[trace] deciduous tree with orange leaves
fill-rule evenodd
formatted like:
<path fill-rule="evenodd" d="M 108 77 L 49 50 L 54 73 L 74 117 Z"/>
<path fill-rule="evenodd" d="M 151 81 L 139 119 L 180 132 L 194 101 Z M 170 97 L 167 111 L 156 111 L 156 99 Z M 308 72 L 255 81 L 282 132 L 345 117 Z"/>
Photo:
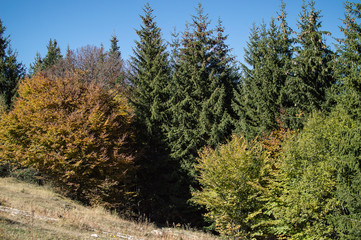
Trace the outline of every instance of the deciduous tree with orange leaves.
<path fill-rule="evenodd" d="M 134 168 L 134 158 L 132 154 L 132 134 L 131 125 L 133 113 L 127 102 L 126 98 L 116 91 L 107 89 L 96 83 L 87 81 L 79 70 L 60 78 L 43 73 L 39 73 L 22 81 L 19 87 L 19 95 L 11 112 L 2 114 L 0 121 L 0 160 L 12 161 L 22 166 L 33 167 L 48 177 L 67 195 L 91 205 L 103 204 L 116 209 L 124 209 L 131 201 L 132 175 Z"/>

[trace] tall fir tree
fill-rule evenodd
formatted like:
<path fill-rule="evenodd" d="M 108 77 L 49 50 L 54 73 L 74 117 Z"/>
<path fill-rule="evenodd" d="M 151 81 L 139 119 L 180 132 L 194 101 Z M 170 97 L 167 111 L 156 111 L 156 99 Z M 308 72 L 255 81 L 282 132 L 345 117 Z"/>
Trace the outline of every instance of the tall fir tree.
<path fill-rule="evenodd" d="M 234 60 L 225 42 L 227 38 L 223 33 L 224 29 L 220 21 L 217 29 L 209 29 L 210 22 L 200 3 L 196 15 L 192 16 L 192 22 L 186 25 L 186 29 L 183 33 L 179 44 L 173 43 L 177 48 L 174 52 L 174 68 L 171 84 L 171 99 L 169 103 L 171 118 L 167 131 L 172 160 L 173 159 L 181 165 L 179 173 L 183 187 L 182 192 L 184 200 L 191 198 L 190 189 L 198 186 L 194 165 L 199 151 L 207 145 L 214 147 L 228 138 L 232 131 L 233 125 L 233 112 L 231 105 L 235 83 L 238 80 Z M 184 205 L 184 212 L 196 223 L 198 213 L 194 208 Z"/>
<path fill-rule="evenodd" d="M 132 85 L 131 90 L 131 96 L 130 100 L 135 110 L 137 135 L 137 140 L 142 155 L 139 162 L 138 177 L 139 194 L 141 211 L 147 214 L 152 220 L 162 222 L 169 221 L 173 221 L 171 212 L 172 180 L 172 175 L 175 170 L 172 164 L 169 160 L 169 156 L 165 132 L 165 125 L 168 121 L 167 110 L 167 104 L 169 97 L 169 91 L 168 87 L 170 79 L 169 57 L 166 51 L 166 46 L 163 42 L 160 29 L 155 21 L 153 10 L 147 2 L 144 9 L 144 14 L 141 18 L 142 22 L 140 29 L 136 31 L 139 38 L 133 51 L 134 55 L 131 59 L 131 73 L 130 80 Z"/>
<path fill-rule="evenodd" d="M 60 49 L 55 38 L 53 41 L 51 38 L 47 46 L 47 53 L 43 60 L 42 61 L 42 70 L 47 70 L 57 63 L 62 57 Z"/>
<path fill-rule="evenodd" d="M 339 94 L 339 101 L 350 113 L 356 117 L 361 116 L 361 82 L 360 84 L 361 76 L 361 72 L 360 68 L 361 64 L 361 26 L 360 22 L 361 16 L 361 4 L 348 1 L 345 2 L 345 18 L 343 21 L 343 26 L 339 28 L 344 33 L 344 38 L 338 39 L 339 44 L 337 52 L 339 56 L 336 61 L 337 65 L 337 74 L 341 88 L 340 91 L 344 94 Z"/>
<path fill-rule="evenodd" d="M 241 66 L 241 80 L 234 93 L 235 97 L 233 104 L 233 108 L 238 117 L 238 121 L 235 122 L 236 132 L 244 134 L 246 136 L 250 136 L 251 127 L 256 125 L 255 121 L 253 120 L 253 116 L 256 116 L 254 107 L 246 107 L 247 105 L 251 106 L 253 99 L 251 99 L 252 95 L 249 89 L 253 79 L 256 77 L 256 70 L 262 57 L 261 53 L 260 48 L 262 41 L 261 34 L 259 26 L 254 23 L 251 29 L 249 40 L 247 43 L 247 48 L 244 49 L 244 60 L 247 65 L 243 64 Z"/>
<path fill-rule="evenodd" d="M 25 69 L 22 64 L 17 61 L 17 56 L 16 52 L 12 49 L 10 45 L 10 41 L 9 37 L 3 36 L 6 29 L 3 25 L 0 18 L 0 102 L 6 105 L 2 107 L 8 108 L 11 106 L 12 100 L 16 93 L 19 80 L 23 77 L 25 73 Z"/>
<path fill-rule="evenodd" d="M 337 71 L 338 81 L 341 85 L 340 94 L 337 95 L 338 99 L 338 107 L 342 109 L 341 114 L 350 116 L 353 120 L 353 123 L 357 124 L 354 129 L 347 127 L 343 128 L 345 133 L 339 136 L 344 141 L 336 149 L 340 154 L 337 169 L 337 179 L 340 185 L 336 188 L 337 198 L 341 205 L 338 210 L 334 212 L 332 222 L 336 225 L 342 239 L 358 239 L 361 234 L 361 178 L 360 153 L 361 145 L 360 135 L 361 124 L 360 122 L 361 110 L 361 17 L 361 3 L 345 1 L 345 17 L 343 20 L 343 24 L 340 28 L 345 38 L 339 39 L 337 65 Z"/>
<path fill-rule="evenodd" d="M 30 70 L 29 75 L 32 76 L 42 68 L 43 61 L 39 52 L 37 52 L 33 63 L 30 64 Z"/>
<path fill-rule="evenodd" d="M 315 1 L 312 0 L 307 3 L 303 0 L 302 10 L 299 16 L 298 27 L 300 29 L 295 39 L 295 57 L 292 62 L 292 68 L 289 76 L 286 82 L 286 86 L 284 94 L 286 98 L 285 102 L 287 102 L 286 106 L 288 118 L 288 126 L 292 128 L 301 128 L 304 117 L 314 110 L 327 109 L 326 105 L 328 98 L 328 94 L 335 81 L 332 64 L 334 55 L 325 42 L 325 35 L 329 35 L 329 32 L 319 30 L 322 26 L 320 11 L 315 10 Z"/>
<path fill-rule="evenodd" d="M 210 65 L 211 52 L 209 50 L 213 48 L 213 31 L 208 29 L 209 22 L 207 15 L 204 15 L 203 8 L 199 5 L 196 16 L 192 16 L 192 24 L 188 25 L 182 37 L 177 66 L 173 75 L 172 86 L 171 90 L 172 94 L 172 98 L 170 102 L 170 107 L 172 114 L 172 119 L 168 134 L 171 149 L 172 157 L 183 164 L 183 168 L 187 171 L 192 171 L 192 165 L 199 149 L 206 144 L 206 140 L 202 134 L 199 120 L 202 109 L 202 104 L 209 99 L 211 93 L 209 87 L 211 83 L 210 76 L 211 72 Z"/>
<path fill-rule="evenodd" d="M 110 43 L 111 45 L 109 50 L 107 54 L 109 62 L 108 65 L 112 65 L 114 66 L 109 68 L 111 69 L 109 70 L 114 71 L 114 74 L 117 74 L 114 81 L 113 81 L 112 85 L 117 86 L 121 91 L 126 92 L 125 89 L 127 88 L 125 82 L 126 75 L 124 69 L 124 64 L 123 60 L 121 56 L 120 48 L 118 45 L 119 40 L 118 39 L 115 34 L 111 37 Z M 117 73 L 116 73 L 118 69 L 120 69 L 121 70 Z"/>
<path fill-rule="evenodd" d="M 272 19 L 268 27 L 264 23 L 259 27 L 255 25 L 252 27 L 249 41 L 245 50 L 245 64 L 242 64 L 242 79 L 238 91 L 235 92 L 236 97 L 233 105 L 238 117 L 236 128 L 236 132 L 241 133 L 250 139 L 260 135 L 277 129 L 281 123 L 281 119 L 283 115 L 283 103 L 281 94 L 285 86 L 290 60 L 292 56 L 292 41 L 289 28 L 286 21 L 285 5 L 283 3 L 279 16 L 280 24 L 276 25 L 276 20 Z"/>
<path fill-rule="evenodd" d="M 214 39 L 210 66 L 211 70 L 209 90 L 211 91 L 209 98 L 204 101 L 200 115 L 200 125 L 203 137 L 206 141 L 207 145 L 214 147 L 223 142 L 230 137 L 234 128 L 234 123 L 235 115 L 232 106 L 234 89 L 239 81 L 238 69 L 235 62 L 235 58 L 231 54 L 231 50 L 226 43 L 227 38 L 224 34 L 224 28 L 220 19 L 219 18 L 218 25 L 215 30 L 216 34 L 217 34 Z"/>
<path fill-rule="evenodd" d="M 114 55 L 119 58 L 121 55 L 120 51 L 120 47 L 118 45 L 119 40 L 118 39 L 116 36 L 117 35 L 113 35 L 110 41 L 111 43 L 110 49 L 109 52 L 110 55 Z"/>

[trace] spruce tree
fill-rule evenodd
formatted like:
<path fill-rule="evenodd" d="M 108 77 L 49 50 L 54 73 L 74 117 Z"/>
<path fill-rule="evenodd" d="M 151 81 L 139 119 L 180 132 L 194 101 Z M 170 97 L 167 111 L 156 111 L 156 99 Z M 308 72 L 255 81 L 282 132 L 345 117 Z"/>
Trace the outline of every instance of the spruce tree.
<path fill-rule="evenodd" d="M 286 14 L 284 10 L 285 5 L 283 4 L 279 18 L 281 21 L 279 25 L 276 24 L 276 20 L 272 19 L 268 27 L 264 23 L 259 27 L 255 25 L 252 27 L 249 41 L 245 50 L 245 64 L 242 64 L 242 74 L 241 83 L 238 90 L 235 94 L 236 97 L 233 105 L 239 119 L 236 126 L 236 132 L 242 133 L 249 138 L 253 138 L 260 135 L 278 128 L 281 123 L 283 109 L 282 92 L 285 87 L 285 83 L 292 53 L 292 40 L 290 37 L 290 30 L 287 25 L 286 18 Z"/>
<path fill-rule="evenodd" d="M 213 31 L 208 29 L 209 22 L 207 15 L 204 15 L 203 8 L 199 5 L 196 16 L 192 16 L 192 24 L 188 25 L 181 40 L 181 46 L 179 50 L 179 59 L 173 76 L 171 92 L 172 92 L 172 98 L 170 102 L 170 107 L 172 114 L 172 119 L 168 134 L 171 149 L 172 157 L 183 164 L 183 168 L 188 174 L 192 171 L 196 156 L 199 149 L 206 144 L 206 140 L 203 135 L 199 120 L 204 102 L 209 99 L 211 92 L 209 87 L 211 83 L 210 77 L 211 73 L 210 65 L 211 53 L 209 50 L 213 48 Z"/>
<path fill-rule="evenodd" d="M 214 46 L 212 51 L 211 62 L 210 66 L 211 70 L 209 89 L 211 92 L 209 98 L 204 101 L 200 115 L 200 126 L 202 129 L 202 134 L 208 145 L 214 147 L 223 142 L 230 137 L 234 127 L 234 121 L 235 115 L 232 108 L 233 95 L 235 87 L 239 80 L 238 69 L 235 63 L 235 59 L 231 54 L 231 50 L 226 43 L 227 36 L 224 36 L 224 28 L 220 19 L 219 18 L 218 25 L 215 30 L 217 34 L 214 39 Z"/>
<path fill-rule="evenodd" d="M 194 165 L 199 151 L 207 145 L 214 147 L 228 138 L 233 129 L 233 111 L 231 107 L 234 86 L 238 79 L 234 61 L 229 49 L 225 42 L 227 38 L 223 33 L 224 29 L 220 21 L 216 29 L 209 28 L 210 22 L 201 5 L 199 4 L 196 15 L 192 16 L 192 22 L 186 25 L 186 29 L 183 33 L 179 44 L 174 40 L 174 60 L 172 64 L 174 68 L 171 84 L 171 98 L 169 105 L 171 116 L 171 120 L 167 128 L 169 145 L 172 159 L 181 165 L 179 172 L 181 182 L 183 186 L 182 193 L 185 200 L 191 198 L 190 189 L 198 187 Z M 183 212 L 189 216 L 191 222 L 195 223 L 200 213 L 184 205 Z"/>
<path fill-rule="evenodd" d="M 233 126 L 233 111 L 231 104 L 233 97 L 233 90 L 238 80 L 237 71 L 234 59 L 230 54 L 230 50 L 225 42 L 228 37 L 223 35 L 224 29 L 220 20 L 216 29 L 209 29 L 209 23 L 208 16 L 204 14 L 202 6 L 199 4 L 196 15 L 192 17 L 192 23 L 187 25 L 185 32 L 183 34 L 179 48 L 176 52 L 175 68 L 172 83 L 172 98 L 170 102 L 170 107 L 172 114 L 172 120 L 168 135 L 173 158 L 182 163 L 183 167 L 191 177 L 193 169 L 193 164 L 199 150 L 206 145 L 215 146 L 224 141 L 231 133 Z"/>
<path fill-rule="evenodd" d="M 346 1 L 345 6 L 345 16 L 341 29 L 345 38 L 339 39 L 337 65 L 337 72 L 338 80 L 341 86 L 340 93 L 342 94 L 338 94 L 338 107 L 348 113 L 340 112 L 344 115 L 349 115 L 357 124 L 354 129 L 347 127 L 343 128 L 345 133 L 339 136 L 344 140 L 337 149 L 340 155 L 337 167 L 337 177 L 339 184 L 336 191 L 338 200 L 341 205 L 334 215 L 332 219 L 338 230 L 340 231 L 342 239 L 358 239 L 361 233 L 361 191 L 360 142 L 360 129 L 361 124 L 359 120 L 361 115 L 361 32 L 361 3 Z"/>
<path fill-rule="evenodd" d="M 244 49 L 244 60 L 247 65 L 243 64 L 241 66 L 241 79 L 240 83 L 235 90 L 235 97 L 233 105 L 234 110 L 238 117 L 238 121 L 236 121 L 236 132 L 244 134 L 245 136 L 249 136 L 251 131 L 252 125 L 257 126 L 255 121 L 254 121 L 253 117 L 256 116 L 255 109 L 251 104 L 254 102 L 252 98 L 253 96 L 249 90 L 254 78 L 262 56 L 260 50 L 260 46 L 262 42 L 260 30 L 259 26 L 254 23 L 251 29 L 249 40 L 247 43 L 247 48 Z"/>
<path fill-rule="evenodd" d="M 55 40 L 50 39 L 49 42 L 49 44 L 47 46 L 47 54 L 42 61 L 42 70 L 47 70 L 57 63 L 62 57 L 61 52 L 56 40 L 54 39 Z"/>
<path fill-rule="evenodd" d="M 286 107 L 289 118 L 288 125 L 293 128 L 301 128 L 303 116 L 306 116 L 314 110 L 326 109 L 328 93 L 335 82 L 332 66 L 332 62 L 334 55 L 330 48 L 326 45 L 324 37 L 330 33 L 320 30 L 322 26 L 320 19 L 320 11 L 315 10 L 315 2 L 312 0 L 307 4 L 303 1 L 302 9 L 298 23 L 300 31 L 296 37 L 296 55 L 292 62 L 292 68 L 286 83 L 287 87 L 284 93 L 287 99 L 288 105 Z"/>
<path fill-rule="evenodd" d="M 37 51 L 36 56 L 33 63 L 30 64 L 30 71 L 29 75 L 31 76 L 35 75 L 35 73 L 39 71 L 42 67 L 43 61 L 39 52 L 38 53 Z"/>
<path fill-rule="evenodd" d="M 121 91 L 125 92 L 126 87 L 127 89 L 125 82 L 125 75 L 123 60 L 121 56 L 120 48 L 118 45 L 119 40 L 118 39 L 114 34 L 110 40 L 111 44 L 111 45 L 109 50 L 107 54 L 108 56 L 108 61 L 104 64 L 108 65 L 110 72 L 114 72 L 115 78 L 115 79 L 112 84 L 112 85 L 120 87 Z M 119 72 L 116 70 L 120 70 Z"/>
<path fill-rule="evenodd" d="M 119 49 L 121 48 L 118 45 L 119 40 L 117 38 L 115 35 L 113 35 L 110 41 L 111 41 L 111 46 L 109 52 L 110 55 L 115 55 L 115 57 L 120 57 L 121 54 Z"/>
<path fill-rule="evenodd" d="M 3 36 L 6 29 L 3 25 L 0 19 L 0 96 L 0 100 L 5 106 L 3 107 L 7 108 L 10 107 L 13 98 L 16 93 L 17 87 L 19 80 L 25 75 L 25 70 L 22 64 L 18 62 L 16 58 L 18 54 L 11 49 L 9 37 Z"/>
<path fill-rule="evenodd" d="M 132 85 L 131 90 L 131 96 L 130 100 L 135 110 L 137 136 L 137 140 L 142 155 L 139 161 L 138 178 L 139 191 L 141 204 L 141 211 L 146 213 L 153 221 L 173 221 L 171 214 L 171 200 L 170 200 L 172 188 L 171 184 L 174 168 L 169 160 L 168 148 L 166 143 L 165 128 L 168 119 L 167 114 L 167 102 L 169 98 L 169 91 L 168 87 L 170 78 L 170 72 L 168 56 L 165 45 L 161 37 L 161 29 L 158 27 L 153 14 L 153 10 L 147 2 L 144 9 L 144 15 L 141 16 L 142 22 L 140 29 L 136 31 L 139 37 L 134 50 L 134 55 L 131 59 L 131 73 L 130 80 Z"/>
<path fill-rule="evenodd" d="M 360 12 L 361 10 L 361 4 L 348 1 L 345 4 L 345 18 L 343 21 L 343 26 L 339 28 L 344 33 L 344 38 L 338 40 L 339 43 L 337 52 L 339 56 L 336 61 L 337 65 L 337 74 L 341 88 L 340 91 L 344 94 L 339 94 L 339 102 L 351 113 L 356 117 L 361 116 L 361 86 L 360 77 L 361 72 L 360 68 L 361 64 L 361 26 L 360 22 L 361 16 Z"/>

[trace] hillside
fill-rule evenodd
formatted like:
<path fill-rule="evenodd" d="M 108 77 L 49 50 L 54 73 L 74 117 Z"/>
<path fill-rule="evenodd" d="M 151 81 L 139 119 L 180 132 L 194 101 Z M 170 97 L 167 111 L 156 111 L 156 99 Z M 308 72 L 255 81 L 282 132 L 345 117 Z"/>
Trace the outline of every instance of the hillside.
<path fill-rule="evenodd" d="M 0 239 L 12 240 L 31 239 L 41 240 L 60 239 L 124 239 L 132 240 L 153 239 L 216 239 L 214 236 L 202 233 L 178 228 L 156 228 L 153 224 L 146 222 L 139 223 L 125 220 L 100 208 L 91 208 L 85 207 L 54 192 L 48 187 L 43 187 L 22 182 L 12 178 L 0 178 Z"/>

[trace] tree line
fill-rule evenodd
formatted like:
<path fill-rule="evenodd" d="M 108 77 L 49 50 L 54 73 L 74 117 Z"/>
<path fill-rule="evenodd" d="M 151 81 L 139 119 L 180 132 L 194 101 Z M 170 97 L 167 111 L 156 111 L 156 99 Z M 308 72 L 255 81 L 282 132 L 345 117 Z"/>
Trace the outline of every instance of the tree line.
<path fill-rule="evenodd" d="M 238 64 L 227 42 L 227 37 L 221 19 L 214 27 L 200 4 L 183 32 L 174 34 L 170 44 L 165 43 L 150 4 L 145 5 L 133 52 L 128 65 L 122 59 L 116 36 L 112 36 L 110 50 L 101 47 L 87 46 L 74 50 L 68 49 L 63 57 L 55 39 L 49 41 L 47 54 L 43 59 L 38 53 L 26 78 L 23 66 L 16 61 L 16 54 L 9 46 L 9 38 L 4 36 L 5 27 L 0 24 L 0 85 L 1 95 L 0 162 L 13 168 L 32 168 L 51 182 L 61 193 L 90 205 L 102 205 L 134 217 L 144 216 L 158 223 L 187 223 L 200 227 L 207 226 L 225 237 L 237 239 L 357 239 L 361 234 L 360 101 L 361 3 L 344 2 L 345 14 L 341 28 L 344 38 L 337 39 L 336 50 L 332 50 L 325 40 L 330 33 L 322 30 L 321 12 L 315 8 L 315 1 L 303 1 L 295 31 L 288 25 L 286 7 L 283 1 L 275 19 L 252 26 L 245 51 L 244 64 Z"/>

